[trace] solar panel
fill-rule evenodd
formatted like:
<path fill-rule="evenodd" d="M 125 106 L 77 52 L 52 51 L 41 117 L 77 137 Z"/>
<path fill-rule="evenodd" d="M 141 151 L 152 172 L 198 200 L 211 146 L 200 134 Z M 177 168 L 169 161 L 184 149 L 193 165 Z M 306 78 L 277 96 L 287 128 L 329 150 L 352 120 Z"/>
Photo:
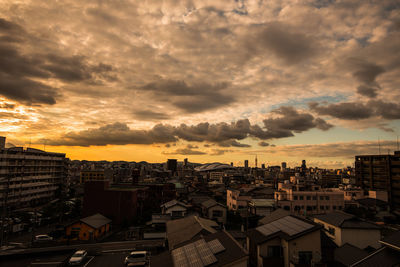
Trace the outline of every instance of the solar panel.
<path fill-rule="evenodd" d="M 194 244 L 192 243 L 183 247 L 184 251 L 185 251 L 186 257 L 188 260 L 189 266 L 194 267 L 202 267 L 204 266 L 199 254 L 198 253 L 196 248 Z"/>
<path fill-rule="evenodd" d="M 217 258 L 215 257 L 213 253 L 210 249 L 208 245 L 205 241 L 206 240 L 203 239 L 196 241 L 194 244 L 197 250 L 204 265 L 205 266 L 207 266 L 217 262 Z"/>
<path fill-rule="evenodd" d="M 214 239 L 214 240 L 208 242 L 208 245 L 213 253 L 216 254 L 225 250 L 225 248 L 220 242 L 218 239 Z"/>
<path fill-rule="evenodd" d="M 185 267 L 189 266 L 188 261 L 187 261 L 185 253 L 182 247 L 176 249 L 171 252 L 174 264 L 175 267 Z"/>
<path fill-rule="evenodd" d="M 299 233 L 313 227 L 313 225 L 307 223 L 301 220 L 295 218 L 291 216 L 287 216 L 282 218 L 265 225 L 258 227 L 257 230 L 263 234 L 263 235 L 268 236 L 279 231 L 282 231 L 287 234 L 291 236 Z"/>

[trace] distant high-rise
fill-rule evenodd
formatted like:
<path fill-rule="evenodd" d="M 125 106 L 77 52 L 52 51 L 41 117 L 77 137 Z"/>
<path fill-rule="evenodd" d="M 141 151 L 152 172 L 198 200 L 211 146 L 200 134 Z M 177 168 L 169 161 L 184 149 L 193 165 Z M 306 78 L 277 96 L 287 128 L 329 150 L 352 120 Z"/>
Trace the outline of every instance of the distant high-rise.
<path fill-rule="evenodd" d="M 168 159 L 167 164 L 167 169 L 171 171 L 173 175 L 176 172 L 177 168 L 177 159 Z"/>
<path fill-rule="evenodd" d="M 4 149 L 5 147 L 5 145 L 6 137 L 0 136 L 0 149 Z"/>
<path fill-rule="evenodd" d="M 233 162 L 232 162 L 230 164 L 233 168 Z"/>
<path fill-rule="evenodd" d="M 188 158 L 185 158 L 184 161 L 184 167 L 187 167 L 188 165 Z"/>
<path fill-rule="evenodd" d="M 265 169 L 265 164 L 263 164 L 261 165 L 262 169 Z"/>
<path fill-rule="evenodd" d="M 307 167 L 306 166 L 306 160 L 302 160 L 302 164 L 301 167 L 304 171 Z"/>
<path fill-rule="evenodd" d="M 282 162 L 281 165 L 282 170 L 285 170 L 287 167 L 287 163 L 286 162 Z"/>
<path fill-rule="evenodd" d="M 258 163 L 257 156 L 256 154 L 255 161 L 255 167 L 257 168 L 258 167 Z"/>
<path fill-rule="evenodd" d="M 248 168 L 248 160 L 245 160 L 244 163 L 244 167 L 247 168 Z"/>

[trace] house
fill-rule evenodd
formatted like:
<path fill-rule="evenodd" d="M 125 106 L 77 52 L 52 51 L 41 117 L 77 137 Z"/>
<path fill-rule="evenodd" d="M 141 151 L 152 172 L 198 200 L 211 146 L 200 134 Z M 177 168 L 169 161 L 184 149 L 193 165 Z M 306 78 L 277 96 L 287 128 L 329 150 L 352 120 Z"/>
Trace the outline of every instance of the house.
<path fill-rule="evenodd" d="M 351 267 L 368 267 L 372 266 L 387 267 L 400 266 L 400 231 L 393 234 L 386 237 L 379 242 L 383 245 L 383 247 L 373 252 L 362 259 L 351 265 Z"/>
<path fill-rule="evenodd" d="M 262 216 L 266 216 L 270 214 L 274 209 L 275 207 L 275 203 L 274 199 L 252 199 L 252 200 L 248 202 L 249 212 L 254 215 Z"/>
<path fill-rule="evenodd" d="M 290 215 L 290 211 L 289 211 L 282 209 L 279 208 L 277 209 L 269 214 L 269 215 L 264 217 L 259 220 L 259 225 L 267 224 L 274 221 L 284 217 Z"/>
<path fill-rule="evenodd" d="M 379 241 L 381 236 L 380 229 L 377 225 L 363 220 L 353 215 L 342 212 L 334 212 L 326 214 L 314 216 L 314 222 L 322 225 L 326 233 L 338 246 L 343 246 L 346 242 L 361 249 L 363 249 L 369 246 L 376 249 L 380 247 Z"/>
<path fill-rule="evenodd" d="M 181 218 L 186 216 L 188 207 L 185 203 L 178 201 L 174 199 L 161 205 L 162 214 L 167 214 L 171 216 L 173 218 Z"/>
<path fill-rule="evenodd" d="M 98 213 L 94 215 L 81 219 L 78 221 L 68 225 L 65 227 L 67 239 L 78 240 L 85 240 L 87 241 L 92 240 L 96 240 L 100 238 L 105 236 L 106 234 L 110 232 L 111 220 Z"/>
<path fill-rule="evenodd" d="M 364 258 L 368 255 L 368 252 L 352 245 L 347 243 L 342 246 L 334 250 L 334 256 L 335 266 L 350 266 L 355 263 Z"/>
<path fill-rule="evenodd" d="M 183 267 L 189 267 L 196 266 L 201 267 L 206 266 L 210 267 L 221 266 L 244 267 L 248 266 L 248 255 L 246 250 L 238 244 L 232 236 L 227 231 L 220 231 L 204 236 L 198 236 L 191 241 L 183 244 L 170 251 L 165 252 L 159 255 L 151 257 L 153 258 L 151 263 L 152 267 L 162 267 L 166 266 Z"/>
<path fill-rule="evenodd" d="M 215 221 L 206 219 L 196 216 L 190 216 L 185 218 L 169 221 L 168 221 L 166 225 L 167 229 L 167 238 L 170 250 L 175 249 L 178 245 L 193 239 L 198 236 L 212 234 L 217 232 L 218 225 Z"/>
<path fill-rule="evenodd" d="M 213 220 L 217 221 L 217 222 L 222 224 L 226 224 L 227 216 L 227 208 L 223 205 L 217 202 L 213 199 L 209 199 L 201 203 L 202 213 L 204 217 Z"/>
<path fill-rule="evenodd" d="M 299 266 L 303 264 L 318 264 L 321 260 L 321 243 L 320 232 L 321 226 L 310 221 L 304 220 L 294 216 L 289 215 L 258 227 L 247 232 L 247 247 L 249 251 L 250 263 L 253 266 L 283 266 L 287 267 L 292 266 Z"/>

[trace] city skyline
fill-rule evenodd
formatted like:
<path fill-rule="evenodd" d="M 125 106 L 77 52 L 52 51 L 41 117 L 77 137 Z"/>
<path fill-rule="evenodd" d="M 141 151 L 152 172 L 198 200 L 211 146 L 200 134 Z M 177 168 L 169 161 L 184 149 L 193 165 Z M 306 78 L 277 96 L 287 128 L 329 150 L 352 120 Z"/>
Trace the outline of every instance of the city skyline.
<path fill-rule="evenodd" d="M 256 154 L 259 164 L 279 165 L 284 160 L 290 166 L 299 165 L 305 158 L 308 165 L 331 168 L 352 166 L 356 155 L 393 153 L 398 147 L 400 108 L 399 96 L 400 58 L 400 7 L 397 1 L 335 1 L 167 1 L 153 2 L 109 1 L 3 1 L 0 6 L 0 136 L 7 136 L 8 145 L 25 146 L 65 153 L 70 159 L 164 162 L 167 158 L 188 159 L 194 162 L 224 162 L 242 166 L 246 158 L 253 167 Z"/>

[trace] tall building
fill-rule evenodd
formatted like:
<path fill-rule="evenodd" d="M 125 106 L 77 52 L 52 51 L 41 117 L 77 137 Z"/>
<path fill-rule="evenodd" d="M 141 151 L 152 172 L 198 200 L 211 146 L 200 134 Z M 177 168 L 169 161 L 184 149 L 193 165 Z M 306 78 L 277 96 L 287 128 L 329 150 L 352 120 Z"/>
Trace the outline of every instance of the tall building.
<path fill-rule="evenodd" d="M 301 168 L 304 170 L 306 170 L 307 166 L 306 168 L 306 160 L 302 160 L 302 163 Z"/>
<path fill-rule="evenodd" d="M 282 162 L 281 165 L 281 169 L 282 171 L 286 169 L 287 167 L 287 163 L 286 162 Z"/>
<path fill-rule="evenodd" d="M 244 167 L 247 168 L 248 168 L 248 160 L 245 160 L 244 163 Z"/>
<path fill-rule="evenodd" d="M 22 147 L 15 147 L 11 148 L 0 148 L 0 207 L 5 205 L 10 209 L 15 209 L 33 206 L 48 202 L 56 198 L 67 175 L 66 161 L 65 154 L 59 153 L 46 152 L 41 150 L 30 148 L 25 149 Z"/>
<path fill-rule="evenodd" d="M 389 204 L 392 211 L 400 212 L 400 151 L 396 151 L 393 155 L 364 155 L 355 157 L 355 162 L 356 184 L 366 190 L 382 190 L 387 191 Z"/>
<path fill-rule="evenodd" d="M 188 158 L 185 158 L 184 161 L 184 167 L 187 167 L 188 165 Z"/>
<path fill-rule="evenodd" d="M 177 171 L 177 159 L 168 159 L 167 164 L 167 170 L 171 171 L 172 175 L 173 174 Z"/>

